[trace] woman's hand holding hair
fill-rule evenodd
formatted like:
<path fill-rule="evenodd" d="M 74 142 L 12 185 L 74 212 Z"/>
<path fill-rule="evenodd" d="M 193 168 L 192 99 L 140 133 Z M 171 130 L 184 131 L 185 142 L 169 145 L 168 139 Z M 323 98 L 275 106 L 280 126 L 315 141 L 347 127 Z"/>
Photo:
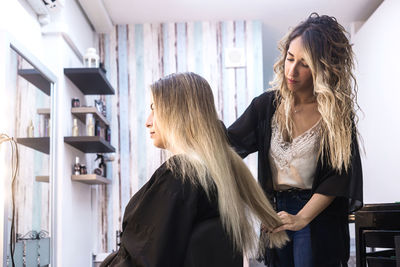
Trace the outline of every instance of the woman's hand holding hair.
<path fill-rule="evenodd" d="M 279 232 L 285 230 L 298 231 L 302 229 L 306 226 L 319 214 L 327 207 L 331 204 L 335 197 L 333 196 L 328 196 L 316 193 L 315 193 L 303 208 L 295 215 L 290 214 L 284 211 L 280 211 L 278 214 L 283 224 L 273 230 L 273 233 Z"/>
<path fill-rule="evenodd" d="M 288 213 L 284 211 L 281 211 L 277 213 L 283 224 L 279 227 L 273 230 L 273 233 L 279 232 L 285 230 L 298 231 L 302 229 L 309 224 L 309 222 L 308 218 L 303 217 L 299 214 L 293 215 Z"/>

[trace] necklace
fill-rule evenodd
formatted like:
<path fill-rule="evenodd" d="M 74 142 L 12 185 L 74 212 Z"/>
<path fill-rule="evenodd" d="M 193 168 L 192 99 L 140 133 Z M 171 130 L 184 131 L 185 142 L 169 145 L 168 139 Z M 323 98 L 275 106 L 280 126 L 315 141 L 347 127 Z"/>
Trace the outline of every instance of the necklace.
<path fill-rule="evenodd" d="M 293 112 L 296 114 L 301 112 L 305 109 L 303 108 L 309 109 L 309 104 L 310 104 L 314 102 L 310 102 L 302 105 L 298 105 L 297 109 L 293 104 Z"/>
<path fill-rule="evenodd" d="M 303 110 L 300 108 L 301 109 L 297 109 L 293 108 L 294 113 L 298 113 Z"/>

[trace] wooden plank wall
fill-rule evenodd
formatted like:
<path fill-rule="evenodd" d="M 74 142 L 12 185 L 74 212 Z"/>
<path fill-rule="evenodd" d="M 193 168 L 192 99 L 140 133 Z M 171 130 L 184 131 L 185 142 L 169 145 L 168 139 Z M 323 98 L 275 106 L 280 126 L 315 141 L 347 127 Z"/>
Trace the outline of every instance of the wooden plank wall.
<path fill-rule="evenodd" d="M 111 34 L 99 36 L 99 44 L 100 56 L 107 70 L 107 76 L 116 89 L 116 96 L 106 96 L 108 112 L 112 130 L 112 144 L 116 147 L 115 160 L 108 164 L 108 177 L 112 179 L 111 185 L 97 187 L 95 200 L 98 208 L 94 221 L 97 225 L 98 233 L 95 248 L 98 252 L 107 252 L 115 248 L 115 231 L 120 228 L 125 207 L 131 197 L 150 177 L 154 171 L 165 159 L 165 153 L 153 147 L 145 125 L 149 112 L 150 96 L 149 85 L 160 78 L 171 73 L 190 71 L 200 74 L 209 81 L 214 93 L 218 113 L 226 125 L 230 125 L 244 110 L 253 98 L 263 92 L 262 45 L 262 23 L 257 21 L 227 21 L 225 22 L 200 22 L 122 25 L 118 25 Z M 244 49 L 246 56 L 246 68 L 224 68 L 225 50 L 230 47 L 239 47 Z M 247 161 L 253 171 L 256 165 L 254 157 Z"/>

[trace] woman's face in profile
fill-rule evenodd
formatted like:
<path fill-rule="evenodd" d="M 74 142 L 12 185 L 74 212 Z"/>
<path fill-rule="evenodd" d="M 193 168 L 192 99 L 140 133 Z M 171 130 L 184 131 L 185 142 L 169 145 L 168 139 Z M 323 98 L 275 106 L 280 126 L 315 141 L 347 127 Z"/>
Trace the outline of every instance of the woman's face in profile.
<path fill-rule="evenodd" d="M 149 129 L 150 133 L 150 138 L 153 139 L 153 145 L 159 148 L 165 149 L 165 146 L 156 122 L 154 115 L 154 111 L 155 107 L 152 98 L 152 102 L 150 106 L 151 111 L 149 115 L 145 125 Z"/>
<path fill-rule="evenodd" d="M 294 92 L 298 91 L 313 90 L 313 82 L 311 70 L 304 60 L 304 50 L 302 41 L 301 37 L 297 37 L 291 41 L 286 57 L 284 67 L 285 65 L 285 77 L 287 85 L 290 91 Z"/>

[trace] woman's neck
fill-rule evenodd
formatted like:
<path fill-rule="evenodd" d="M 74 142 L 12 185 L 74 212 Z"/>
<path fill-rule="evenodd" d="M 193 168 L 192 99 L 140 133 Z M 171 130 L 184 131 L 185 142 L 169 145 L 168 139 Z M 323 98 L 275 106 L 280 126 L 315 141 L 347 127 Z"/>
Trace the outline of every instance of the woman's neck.
<path fill-rule="evenodd" d="M 294 98 L 294 105 L 300 105 L 314 103 L 316 102 L 316 97 L 313 92 L 313 90 L 306 90 L 308 91 L 298 92 L 297 92 L 293 94 Z"/>

